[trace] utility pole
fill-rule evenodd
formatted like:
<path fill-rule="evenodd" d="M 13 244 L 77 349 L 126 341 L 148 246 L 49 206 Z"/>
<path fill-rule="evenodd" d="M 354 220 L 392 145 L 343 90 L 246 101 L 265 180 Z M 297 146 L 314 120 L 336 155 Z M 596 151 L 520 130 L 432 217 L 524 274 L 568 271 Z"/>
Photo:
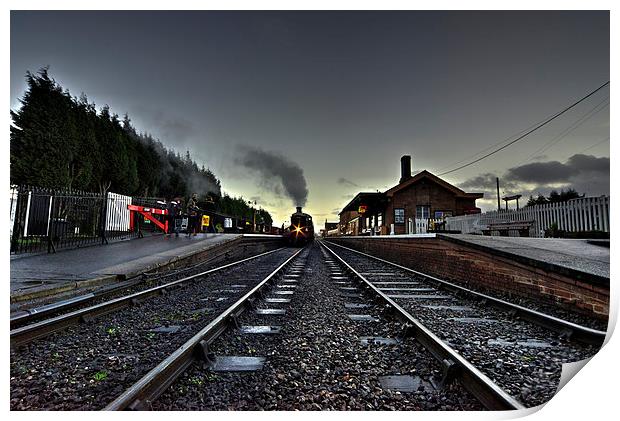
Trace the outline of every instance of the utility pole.
<path fill-rule="evenodd" d="M 500 194 L 499 179 L 500 178 L 496 177 L 497 192 L 497 196 L 498 212 L 501 210 Z"/>
<path fill-rule="evenodd" d="M 256 200 L 253 203 L 254 206 L 252 206 L 252 202 L 251 200 L 247 202 L 251 206 L 253 214 L 253 228 L 252 232 L 255 233 L 256 231 L 256 211 L 255 207 L 257 203 Z"/>

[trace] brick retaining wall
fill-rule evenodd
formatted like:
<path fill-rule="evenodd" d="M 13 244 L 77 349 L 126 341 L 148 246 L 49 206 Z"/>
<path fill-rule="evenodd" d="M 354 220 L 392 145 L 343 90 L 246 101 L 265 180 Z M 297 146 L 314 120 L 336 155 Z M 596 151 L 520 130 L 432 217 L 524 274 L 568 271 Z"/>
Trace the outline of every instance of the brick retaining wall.
<path fill-rule="evenodd" d="M 595 279 L 590 280 L 582 273 L 576 273 L 572 277 L 569 271 L 555 271 L 540 265 L 534 265 L 522 260 L 494 254 L 492 250 L 483 250 L 440 238 L 352 238 L 340 237 L 329 239 L 335 243 L 355 249 L 402 265 L 427 274 L 484 292 L 498 291 L 541 301 L 602 319 L 607 319 L 609 311 L 609 284 Z"/>

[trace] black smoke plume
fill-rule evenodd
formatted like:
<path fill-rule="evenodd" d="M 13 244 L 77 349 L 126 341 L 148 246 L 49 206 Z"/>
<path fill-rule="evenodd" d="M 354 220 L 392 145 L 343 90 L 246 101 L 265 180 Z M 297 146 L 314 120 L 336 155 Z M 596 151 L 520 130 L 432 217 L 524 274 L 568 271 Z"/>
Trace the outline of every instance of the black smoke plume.
<path fill-rule="evenodd" d="M 278 153 L 249 146 L 243 146 L 239 148 L 240 157 L 235 158 L 235 163 L 255 172 L 261 177 L 258 184 L 269 188 L 276 192 L 276 194 L 283 193 L 293 201 L 295 206 L 305 206 L 308 194 L 307 184 L 301 167 L 297 163 Z"/>

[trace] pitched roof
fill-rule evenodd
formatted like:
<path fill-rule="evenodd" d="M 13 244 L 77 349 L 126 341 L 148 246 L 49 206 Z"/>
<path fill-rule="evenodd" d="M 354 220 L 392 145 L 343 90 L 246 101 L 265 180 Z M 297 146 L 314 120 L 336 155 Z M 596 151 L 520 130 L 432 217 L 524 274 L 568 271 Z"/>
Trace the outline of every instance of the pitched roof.
<path fill-rule="evenodd" d="M 342 209 L 339 215 L 346 211 L 357 210 L 359 205 L 362 200 L 368 201 L 373 203 L 367 203 L 370 204 L 374 204 L 382 199 L 385 194 L 380 192 L 360 192 L 345 206 Z"/>
<path fill-rule="evenodd" d="M 458 197 L 477 199 L 483 197 L 485 193 L 467 193 L 462 190 L 438 177 L 426 170 L 421 171 L 421 172 L 386 191 L 385 193 L 389 198 L 397 192 L 410 186 L 418 182 L 423 179 L 427 179 L 441 186 L 454 193 Z"/>

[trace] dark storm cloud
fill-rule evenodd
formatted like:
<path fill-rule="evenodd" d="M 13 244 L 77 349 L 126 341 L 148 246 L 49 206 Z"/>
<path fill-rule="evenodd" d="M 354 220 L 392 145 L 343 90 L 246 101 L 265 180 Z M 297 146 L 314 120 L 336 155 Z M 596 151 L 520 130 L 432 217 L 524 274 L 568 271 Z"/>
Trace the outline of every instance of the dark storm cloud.
<path fill-rule="evenodd" d="M 568 165 L 576 169 L 581 173 L 591 171 L 605 173 L 609 174 L 610 168 L 610 158 L 606 157 L 602 157 L 598 158 L 592 155 L 576 154 L 569 158 Z"/>
<path fill-rule="evenodd" d="M 308 192 L 306 180 L 303 173 L 303 169 L 295 162 L 284 156 L 275 152 L 267 151 L 257 148 L 249 146 L 240 146 L 238 149 L 241 155 L 235 159 L 235 163 L 251 170 L 258 174 L 261 178 L 258 182 L 259 185 L 273 189 L 277 195 L 282 195 L 283 193 L 293 201 L 296 206 L 305 206 L 307 200 Z"/>
<path fill-rule="evenodd" d="M 596 157 L 591 155 L 575 154 L 568 159 L 566 163 L 556 161 L 538 162 L 510 168 L 506 173 L 500 176 L 500 188 L 505 192 L 527 194 L 548 193 L 556 185 L 562 185 L 568 188 L 573 188 L 580 192 L 589 195 L 609 194 L 610 159 L 606 157 Z M 469 179 L 458 186 L 467 191 L 493 192 L 496 187 L 496 174 L 490 173 L 485 173 Z"/>
<path fill-rule="evenodd" d="M 356 187 L 360 187 L 359 185 L 345 178 L 341 177 L 337 180 L 337 182 L 338 184 L 350 186 Z"/>
<path fill-rule="evenodd" d="M 568 166 L 557 161 L 551 161 L 547 162 L 540 162 L 522 165 L 518 167 L 510 168 L 503 179 L 514 180 L 527 183 L 547 184 L 567 181 L 574 173 L 573 169 Z"/>
<path fill-rule="evenodd" d="M 458 184 L 458 187 L 466 191 L 471 192 L 483 192 L 496 189 L 496 179 L 497 175 L 492 173 L 485 173 L 469 179 L 462 183 Z M 510 189 L 516 187 L 515 183 L 511 182 L 507 180 L 501 180 L 503 188 L 508 188 Z"/>
<path fill-rule="evenodd" d="M 609 158 L 603 157 L 599 158 L 589 155 L 577 154 L 570 157 L 566 163 L 561 163 L 557 161 L 541 162 L 527 164 L 509 169 L 503 179 L 518 182 L 531 183 L 543 185 L 557 183 L 566 183 L 577 177 L 585 175 L 587 173 L 598 173 L 602 176 L 609 177 L 609 170 L 610 162 Z"/>

